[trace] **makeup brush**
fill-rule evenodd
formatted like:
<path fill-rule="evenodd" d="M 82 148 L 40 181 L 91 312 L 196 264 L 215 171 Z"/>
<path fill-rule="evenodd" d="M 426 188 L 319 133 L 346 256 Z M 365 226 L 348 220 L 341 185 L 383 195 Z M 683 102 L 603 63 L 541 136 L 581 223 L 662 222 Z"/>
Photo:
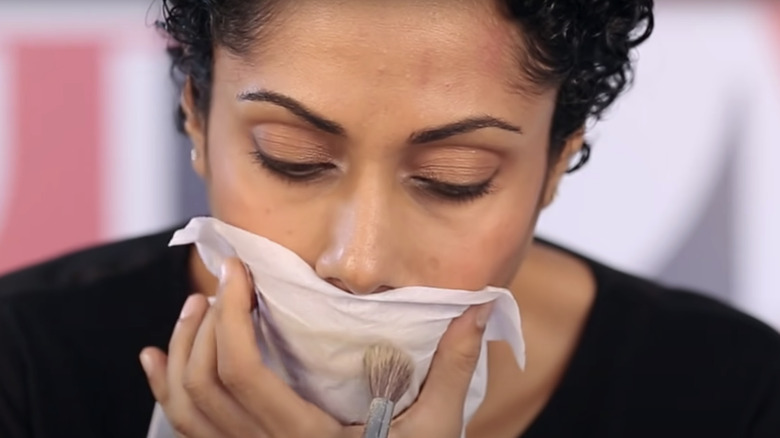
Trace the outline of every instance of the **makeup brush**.
<path fill-rule="evenodd" d="M 395 405 L 409 388 L 414 368 L 413 362 L 409 355 L 389 343 L 378 343 L 370 346 L 364 354 L 364 368 L 373 400 L 370 405 L 368 417 L 364 431 L 363 438 L 387 438 Z"/>

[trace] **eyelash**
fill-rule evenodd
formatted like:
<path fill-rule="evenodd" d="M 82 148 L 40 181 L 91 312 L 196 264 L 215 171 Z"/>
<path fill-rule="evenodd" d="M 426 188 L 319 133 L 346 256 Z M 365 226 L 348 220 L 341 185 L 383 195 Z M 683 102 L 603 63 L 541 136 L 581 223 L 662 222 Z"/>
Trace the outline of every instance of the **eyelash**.
<path fill-rule="evenodd" d="M 445 183 L 431 179 L 422 177 L 414 177 L 412 179 L 433 195 L 444 200 L 453 202 L 464 203 L 478 199 L 491 193 L 494 187 L 493 182 L 494 176 L 488 180 L 477 184 L 465 185 L 460 185 Z"/>
<path fill-rule="evenodd" d="M 322 176 L 324 172 L 334 169 L 336 166 L 330 163 L 293 163 L 274 159 L 257 150 L 251 152 L 254 160 L 274 175 L 288 182 L 295 183 L 304 183 L 313 181 Z"/>
<path fill-rule="evenodd" d="M 326 172 L 337 167 L 330 163 L 293 163 L 274 159 L 255 149 L 251 154 L 254 160 L 275 176 L 289 183 L 305 183 L 312 182 L 321 177 Z M 494 176 L 478 184 L 464 185 L 451 184 L 424 177 L 415 177 L 411 178 L 423 189 L 427 191 L 432 195 L 440 199 L 451 202 L 464 203 L 478 199 L 492 192 Z"/>

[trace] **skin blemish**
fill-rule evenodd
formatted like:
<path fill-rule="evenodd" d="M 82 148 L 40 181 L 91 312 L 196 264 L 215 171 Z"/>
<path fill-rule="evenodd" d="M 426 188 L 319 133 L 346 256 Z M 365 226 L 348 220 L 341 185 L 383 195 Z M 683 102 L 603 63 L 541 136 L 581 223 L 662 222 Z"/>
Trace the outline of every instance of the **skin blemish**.
<path fill-rule="evenodd" d="M 430 82 L 433 74 L 432 69 L 433 68 L 432 61 L 432 56 L 433 54 L 431 49 L 426 49 L 421 56 L 420 66 L 419 64 L 418 79 L 417 86 L 423 88 L 427 86 Z"/>
<path fill-rule="evenodd" d="M 502 26 L 496 26 L 484 29 L 482 37 L 478 39 L 476 58 L 481 59 L 488 73 L 496 75 L 506 70 L 507 64 L 508 54 L 505 48 L 515 46 L 517 43 L 513 36 L 511 30 L 507 29 Z"/>
<path fill-rule="evenodd" d="M 440 267 L 440 262 L 437 256 L 430 256 L 428 259 L 428 265 L 432 271 L 438 271 Z"/>

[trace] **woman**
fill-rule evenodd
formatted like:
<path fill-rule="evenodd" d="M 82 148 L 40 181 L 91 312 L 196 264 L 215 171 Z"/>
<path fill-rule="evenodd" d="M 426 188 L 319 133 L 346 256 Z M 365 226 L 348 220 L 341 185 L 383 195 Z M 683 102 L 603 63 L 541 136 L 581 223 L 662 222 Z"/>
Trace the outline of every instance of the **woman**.
<path fill-rule="evenodd" d="M 212 216 L 282 244 L 308 262 L 320 276 L 349 293 L 368 294 L 411 285 L 477 290 L 487 285 L 509 287 L 521 307 L 528 354 L 527 370 L 520 372 L 505 344 L 490 344 L 488 396 L 467 428 L 468 437 L 780 437 L 780 337 L 765 325 L 709 299 L 635 278 L 553 245 L 533 240 L 534 225 L 541 210 L 553 201 L 557 185 L 572 163 L 583 163 L 590 150 L 584 139 L 586 121 L 602 114 L 629 82 L 631 50 L 649 36 L 653 23 L 652 0 L 378 2 L 166 0 L 162 27 L 171 38 L 173 65 L 185 80 L 181 96 L 180 126 L 192 141 L 192 164 L 207 186 Z M 220 280 L 211 275 L 191 248 L 166 248 L 172 231 L 80 252 L 0 279 L 0 437 L 143 437 L 156 399 L 181 435 L 192 438 L 235 437 L 359 436 L 359 428 L 345 426 L 300 398 L 261 364 L 248 317 L 252 304 L 249 282 L 238 260 L 227 262 Z M 464 396 L 479 352 L 487 307 L 475 307 L 453 322 L 441 342 L 421 396 L 392 427 L 391 437 L 460 437 Z M 207 295 L 216 295 L 216 305 L 207 306 Z"/>

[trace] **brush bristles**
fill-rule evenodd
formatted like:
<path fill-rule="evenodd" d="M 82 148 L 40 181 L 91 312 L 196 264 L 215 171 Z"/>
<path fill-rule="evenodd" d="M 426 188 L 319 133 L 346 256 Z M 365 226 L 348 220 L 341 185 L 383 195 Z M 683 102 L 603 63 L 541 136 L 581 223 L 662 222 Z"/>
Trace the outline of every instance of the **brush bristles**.
<path fill-rule="evenodd" d="M 371 395 L 375 398 L 384 398 L 396 403 L 408 389 L 410 385 L 414 367 L 411 357 L 401 350 L 387 343 L 378 343 L 369 347 L 364 354 L 364 367 L 368 380 Z"/>

